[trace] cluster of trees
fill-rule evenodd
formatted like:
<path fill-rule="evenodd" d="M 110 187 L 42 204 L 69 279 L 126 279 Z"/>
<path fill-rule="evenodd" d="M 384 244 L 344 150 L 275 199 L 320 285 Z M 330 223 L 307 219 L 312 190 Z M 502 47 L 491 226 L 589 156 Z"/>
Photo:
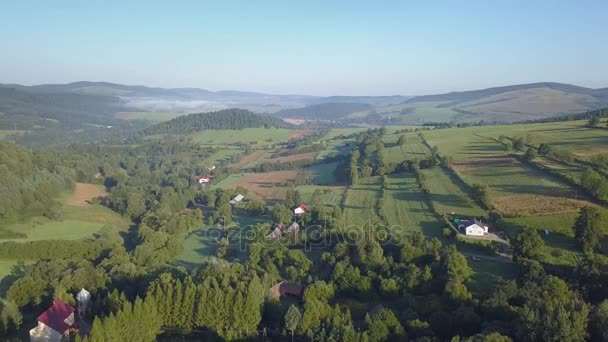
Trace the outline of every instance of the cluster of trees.
<path fill-rule="evenodd" d="M 51 150 L 41 151 L 32 151 L 18 147 L 13 144 L 0 141 L 0 187 L 2 191 L 0 198 L 0 223 L 11 223 L 26 217 L 38 215 L 45 215 L 50 218 L 60 218 L 55 215 L 55 209 L 60 205 L 55 199 L 57 194 L 72 190 L 76 181 L 91 181 L 97 173 L 95 166 L 90 164 L 85 157 L 64 152 Z"/>
<path fill-rule="evenodd" d="M 279 118 L 269 116 L 259 115 L 247 110 L 237 109 L 227 109 L 219 111 L 207 113 L 192 114 L 178 117 L 168 121 L 157 124 L 144 130 L 143 133 L 147 135 L 160 134 L 182 134 L 214 129 L 229 129 L 234 130 L 246 128 L 256 128 L 260 127 L 269 128 L 288 128 L 292 126 Z"/>
<path fill-rule="evenodd" d="M 312 165 L 314 161 L 310 160 L 297 160 L 293 161 L 281 162 L 281 163 L 269 161 L 265 161 L 256 165 L 252 167 L 252 171 L 260 173 L 266 172 L 287 170 L 298 169 L 302 169 Z"/>
<path fill-rule="evenodd" d="M 580 185 L 585 189 L 591 194 L 597 198 L 603 201 L 608 201 L 608 179 L 601 174 L 591 168 L 587 168 L 583 173 L 580 180 Z"/>

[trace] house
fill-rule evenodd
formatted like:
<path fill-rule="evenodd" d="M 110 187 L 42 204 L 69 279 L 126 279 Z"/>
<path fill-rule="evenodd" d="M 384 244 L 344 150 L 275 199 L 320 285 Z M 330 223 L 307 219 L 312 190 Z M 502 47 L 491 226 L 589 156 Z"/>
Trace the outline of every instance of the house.
<path fill-rule="evenodd" d="M 239 194 L 236 196 L 231 200 L 230 199 L 230 204 L 234 205 L 239 202 L 243 200 L 244 198 L 245 197 L 241 194 Z"/>
<path fill-rule="evenodd" d="M 298 216 L 299 216 L 305 213 L 308 213 L 309 211 L 304 204 L 305 203 L 301 203 L 298 207 L 294 208 L 294 214 Z"/>
<path fill-rule="evenodd" d="M 475 219 L 471 220 L 462 220 L 458 222 L 458 228 L 460 231 L 464 231 L 465 235 L 470 236 L 483 236 L 488 234 L 489 230 L 488 226 L 484 225 L 480 220 Z"/>
<path fill-rule="evenodd" d="M 277 284 L 271 288 L 271 295 L 276 298 L 285 297 L 289 296 L 292 297 L 302 298 L 304 294 L 305 287 L 298 284 L 281 281 Z"/>
<path fill-rule="evenodd" d="M 208 176 L 197 176 L 196 178 L 199 182 L 199 184 L 205 184 L 209 183 L 210 179 Z"/>
<path fill-rule="evenodd" d="M 38 326 L 30 330 L 30 341 L 34 342 L 45 341 L 57 342 L 62 341 L 63 337 L 67 335 L 76 328 L 74 313 L 75 309 L 71 306 L 58 299 L 55 299 L 52 306 L 40 315 L 37 317 Z"/>

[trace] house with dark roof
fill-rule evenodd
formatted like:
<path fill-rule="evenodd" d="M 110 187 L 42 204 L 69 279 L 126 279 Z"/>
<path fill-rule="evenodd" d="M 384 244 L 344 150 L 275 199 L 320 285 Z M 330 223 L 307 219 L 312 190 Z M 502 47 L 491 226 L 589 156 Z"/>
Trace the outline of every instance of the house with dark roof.
<path fill-rule="evenodd" d="M 36 327 L 30 330 L 30 342 L 49 342 L 62 341 L 63 337 L 68 335 L 72 330 L 76 329 L 75 317 L 74 316 L 75 309 L 71 306 L 65 303 L 59 299 L 55 299 L 52 306 L 37 317 L 38 324 Z"/>

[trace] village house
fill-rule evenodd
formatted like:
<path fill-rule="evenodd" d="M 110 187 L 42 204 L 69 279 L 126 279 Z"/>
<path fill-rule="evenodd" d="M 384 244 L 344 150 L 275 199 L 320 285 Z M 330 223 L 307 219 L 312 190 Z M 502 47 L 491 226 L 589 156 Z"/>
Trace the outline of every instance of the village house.
<path fill-rule="evenodd" d="M 455 221 L 458 225 L 459 231 L 464 232 L 465 235 L 470 236 L 483 236 L 489 233 L 489 227 L 483 224 L 480 220 L 473 219 L 471 220 L 465 220 Z"/>
<path fill-rule="evenodd" d="M 199 182 L 199 184 L 205 184 L 209 183 L 210 179 L 208 176 L 197 176 L 196 178 Z"/>
<path fill-rule="evenodd" d="M 74 315 L 75 309 L 71 306 L 58 299 L 55 299 L 52 306 L 40 315 L 37 317 L 38 325 L 29 331 L 31 342 L 57 342 L 62 341 L 63 337 L 69 335 L 70 332 L 76 329 L 75 319 Z"/>
<path fill-rule="evenodd" d="M 298 216 L 300 216 L 305 213 L 308 213 L 309 211 L 304 204 L 305 203 L 300 203 L 300 204 L 298 207 L 294 208 L 294 214 Z"/>

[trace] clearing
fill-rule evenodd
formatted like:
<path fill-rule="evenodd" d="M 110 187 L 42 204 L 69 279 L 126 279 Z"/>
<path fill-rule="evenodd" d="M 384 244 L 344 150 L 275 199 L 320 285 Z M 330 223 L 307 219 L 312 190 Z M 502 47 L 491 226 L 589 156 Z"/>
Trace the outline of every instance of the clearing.
<path fill-rule="evenodd" d="M 91 204 L 92 199 L 106 196 L 107 192 L 103 188 L 103 186 L 97 184 L 83 183 L 76 183 L 74 192 L 66 199 L 65 204 L 73 206 L 86 206 Z"/>
<path fill-rule="evenodd" d="M 436 211 L 441 214 L 456 213 L 459 215 L 475 217 L 485 216 L 485 211 L 476 203 L 471 199 L 468 188 L 465 184 L 448 170 L 444 170 L 440 165 L 433 168 L 421 170 L 428 180 L 426 184 L 429 189 L 429 196 Z"/>

